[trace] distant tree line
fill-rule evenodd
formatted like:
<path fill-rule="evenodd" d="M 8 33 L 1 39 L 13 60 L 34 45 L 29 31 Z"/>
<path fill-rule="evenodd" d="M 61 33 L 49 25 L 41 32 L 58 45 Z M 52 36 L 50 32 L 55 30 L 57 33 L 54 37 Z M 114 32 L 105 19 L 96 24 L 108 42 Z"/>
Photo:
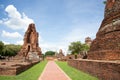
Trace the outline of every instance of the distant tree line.
<path fill-rule="evenodd" d="M 80 41 L 75 41 L 77 42 L 71 42 L 69 46 L 68 47 L 69 52 L 70 50 L 70 54 L 77 54 L 89 51 L 90 48 L 91 47 L 86 44 L 81 43 Z M 56 52 L 54 51 L 46 51 L 44 55 L 45 56 L 54 56 Z"/>
<path fill-rule="evenodd" d="M 6 56 L 4 57 L 8 56 L 9 57 L 14 56 L 18 53 L 21 48 L 21 45 L 17 45 L 11 44 L 5 45 L 1 40 L 0 42 L 0 56 Z"/>
<path fill-rule="evenodd" d="M 53 51 L 46 51 L 45 54 L 45 56 L 54 56 L 55 54 L 55 52 Z"/>

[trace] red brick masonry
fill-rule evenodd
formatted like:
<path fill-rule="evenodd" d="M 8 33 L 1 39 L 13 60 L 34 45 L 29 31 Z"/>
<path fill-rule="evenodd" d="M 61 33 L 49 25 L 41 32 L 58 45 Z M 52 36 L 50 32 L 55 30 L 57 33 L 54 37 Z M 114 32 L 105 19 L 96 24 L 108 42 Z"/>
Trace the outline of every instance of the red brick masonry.
<path fill-rule="evenodd" d="M 68 60 L 68 64 L 73 67 L 75 68 L 83 71 L 97 77 L 101 80 L 120 80 L 120 61 L 110 61 L 96 60 L 86 60 L 80 59 L 82 60 Z"/>
<path fill-rule="evenodd" d="M 35 61 L 31 63 L 25 63 L 27 64 L 23 63 L 25 64 L 21 63 L 17 63 L 14 65 L 8 66 L 4 65 L 6 66 L 0 66 L 0 75 L 16 75 L 28 69 L 34 65 L 38 63 L 39 63 L 39 61 Z"/>
<path fill-rule="evenodd" d="M 120 60 L 120 0 L 105 0 L 107 1 L 104 14 L 104 18 L 98 31 L 96 35 L 96 37 L 93 41 L 90 47 L 90 49 L 88 53 L 88 59 L 99 60 Z"/>

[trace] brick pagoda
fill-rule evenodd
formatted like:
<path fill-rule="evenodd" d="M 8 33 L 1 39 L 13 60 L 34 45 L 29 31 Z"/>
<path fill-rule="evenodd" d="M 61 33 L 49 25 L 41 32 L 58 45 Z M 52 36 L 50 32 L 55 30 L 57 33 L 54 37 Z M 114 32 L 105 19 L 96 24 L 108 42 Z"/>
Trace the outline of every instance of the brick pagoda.
<path fill-rule="evenodd" d="M 92 42 L 88 56 L 88 59 L 104 60 L 120 60 L 120 0 L 107 0 L 107 1 L 105 9 L 104 18 L 100 27 L 96 35 L 96 40 L 95 38 L 93 42 Z"/>
<path fill-rule="evenodd" d="M 36 55 L 39 56 L 41 55 L 41 48 L 39 47 L 38 40 L 39 35 L 37 31 L 36 33 L 35 24 L 31 23 L 31 25 L 30 23 L 26 32 L 25 31 L 24 39 L 24 43 L 19 53 L 20 57 L 21 55 L 26 58 L 32 56 L 30 57 L 35 57 Z"/>
<path fill-rule="evenodd" d="M 85 44 L 89 46 L 91 45 L 92 41 L 93 40 L 89 37 L 86 37 L 85 40 Z"/>

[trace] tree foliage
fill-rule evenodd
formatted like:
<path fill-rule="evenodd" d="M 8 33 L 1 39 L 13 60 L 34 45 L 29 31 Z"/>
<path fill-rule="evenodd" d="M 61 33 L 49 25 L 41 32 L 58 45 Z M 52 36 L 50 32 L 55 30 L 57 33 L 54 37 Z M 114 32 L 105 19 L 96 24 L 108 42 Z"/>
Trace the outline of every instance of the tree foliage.
<path fill-rule="evenodd" d="M 69 46 L 68 50 L 73 54 L 78 54 L 83 51 L 88 51 L 89 50 L 89 46 L 85 44 L 83 44 L 79 41 L 75 41 L 77 42 L 72 42 Z"/>
<path fill-rule="evenodd" d="M 45 56 L 54 56 L 55 54 L 55 52 L 53 51 L 47 51 L 46 53 L 45 51 Z"/>
<path fill-rule="evenodd" d="M 81 52 L 82 51 L 89 51 L 90 47 L 88 45 L 84 44 L 82 44 Z"/>
<path fill-rule="evenodd" d="M 21 47 L 20 45 L 8 44 L 10 45 L 5 45 L 5 46 L 3 50 L 3 55 L 6 56 L 15 56 L 17 54 Z"/>
<path fill-rule="evenodd" d="M 4 45 L 1 41 L 0 44 L 0 55 L 3 56 L 14 56 L 18 53 L 21 48 L 21 45 L 13 45 L 15 44 Z"/>
<path fill-rule="evenodd" d="M 107 0 L 103 1 L 103 4 L 106 4 L 108 2 L 106 1 Z"/>
<path fill-rule="evenodd" d="M 78 42 L 72 42 L 69 46 L 69 52 L 70 50 L 72 54 L 75 54 L 80 52 L 82 47 L 82 45 L 80 41 L 76 41 Z"/>
<path fill-rule="evenodd" d="M 0 42 L 0 55 L 1 55 L 4 48 L 4 44 L 1 40 Z"/>

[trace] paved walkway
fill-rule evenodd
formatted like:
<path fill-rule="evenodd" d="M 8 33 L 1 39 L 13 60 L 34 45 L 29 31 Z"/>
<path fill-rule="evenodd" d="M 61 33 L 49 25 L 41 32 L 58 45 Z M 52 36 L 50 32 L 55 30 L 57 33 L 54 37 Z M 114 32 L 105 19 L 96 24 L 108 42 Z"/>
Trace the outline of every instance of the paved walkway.
<path fill-rule="evenodd" d="M 58 66 L 54 61 L 49 61 L 46 66 L 44 70 L 38 80 L 71 80 Z"/>

